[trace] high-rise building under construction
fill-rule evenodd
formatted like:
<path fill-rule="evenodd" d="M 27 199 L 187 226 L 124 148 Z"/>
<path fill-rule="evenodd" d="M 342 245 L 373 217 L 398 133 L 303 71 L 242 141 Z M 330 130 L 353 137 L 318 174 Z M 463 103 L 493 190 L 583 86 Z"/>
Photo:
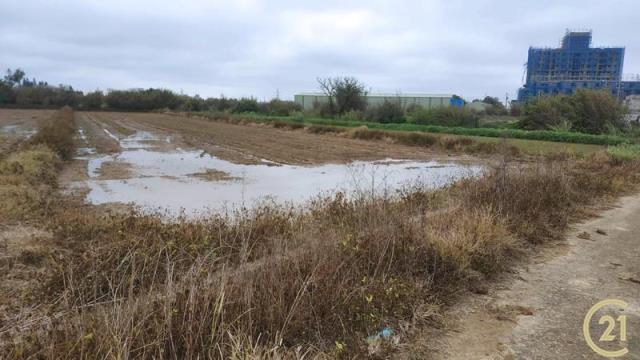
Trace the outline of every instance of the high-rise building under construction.
<path fill-rule="evenodd" d="M 562 40 L 560 48 L 530 48 L 528 54 L 526 82 L 519 91 L 518 96 L 519 100 L 525 100 L 530 97 L 542 94 L 573 94 L 578 88 L 597 89 L 607 89 L 615 96 L 621 98 L 633 94 L 640 94 L 640 81 L 623 81 L 622 76 L 625 47 L 591 47 L 592 31 L 567 31 Z"/>

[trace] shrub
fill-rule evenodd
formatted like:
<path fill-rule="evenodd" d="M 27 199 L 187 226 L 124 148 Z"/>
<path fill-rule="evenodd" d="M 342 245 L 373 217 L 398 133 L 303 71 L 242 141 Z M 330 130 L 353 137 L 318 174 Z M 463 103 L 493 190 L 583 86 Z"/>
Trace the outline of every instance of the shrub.
<path fill-rule="evenodd" d="M 384 103 L 376 106 L 371 106 L 366 110 L 365 115 L 365 119 L 372 122 L 381 123 L 400 123 L 405 122 L 405 117 L 403 109 L 400 104 L 395 102 L 385 101 Z"/>
<path fill-rule="evenodd" d="M 452 151 L 461 151 L 465 147 L 473 144 L 474 142 L 471 138 L 458 137 L 454 137 L 444 136 L 440 138 L 441 146 L 446 149 Z"/>
<path fill-rule="evenodd" d="M 255 113 L 259 112 L 259 105 L 256 99 L 254 98 L 241 98 L 237 103 L 233 109 L 234 114 L 235 113 Z"/>
<path fill-rule="evenodd" d="M 365 119 L 365 112 L 364 112 L 360 110 L 351 110 L 339 116 L 340 121 L 341 120 L 350 121 L 364 121 Z"/>
<path fill-rule="evenodd" d="M 272 122 L 273 127 L 278 128 L 285 128 L 293 130 L 304 128 L 304 124 L 296 122 L 289 122 L 276 120 Z"/>
<path fill-rule="evenodd" d="M 524 115 L 518 126 L 528 130 L 535 130 L 550 129 L 563 123 L 570 120 L 573 116 L 573 109 L 567 97 L 563 95 L 553 96 L 543 95 L 525 103 L 523 111 Z"/>
<path fill-rule="evenodd" d="M 607 148 L 607 151 L 612 157 L 615 161 L 622 163 L 623 162 L 628 162 L 640 159 L 640 145 L 634 144 L 624 144 L 615 146 Z"/>
<path fill-rule="evenodd" d="M 623 119 L 624 112 L 623 107 L 608 91 L 596 91 L 583 89 L 579 89 L 570 99 L 574 111 L 572 121 L 573 129 L 582 132 L 596 134 L 606 133 L 610 127 L 617 129 L 621 129 L 625 127 Z"/>
<path fill-rule="evenodd" d="M 353 138 L 365 140 L 380 140 L 388 137 L 387 131 L 377 130 L 371 130 L 364 126 L 360 127 L 354 128 L 349 130 L 349 135 Z"/>
<path fill-rule="evenodd" d="M 432 125 L 452 127 L 478 127 L 479 123 L 479 115 L 473 111 L 467 108 L 453 107 L 440 107 L 429 109 L 418 107 L 408 114 L 409 122 L 424 125 Z"/>
<path fill-rule="evenodd" d="M 523 107 L 521 103 L 519 102 L 512 101 L 511 104 L 509 111 L 509 113 L 511 116 L 518 117 L 522 115 L 523 111 Z"/>
<path fill-rule="evenodd" d="M 45 121 L 41 124 L 36 134 L 31 139 L 31 143 L 36 144 L 44 144 L 57 153 L 63 160 L 70 160 L 75 150 L 74 138 L 75 131 L 73 110 L 67 106 L 54 114 L 52 118 Z"/>
<path fill-rule="evenodd" d="M 406 145 L 413 146 L 430 147 L 434 145 L 438 142 L 438 138 L 436 136 L 428 134 L 413 132 L 408 133 L 398 133 L 395 138 L 398 143 Z"/>
<path fill-rule="evenodd" d="M 289 116 L 297 112 L 301 111 L 300 105 L 292 101 L 286 101 L 278 99 L 272 99 L 271 101 L 264 103 L 259 103 L 259 113 L 271 116 Z"/>
<path fill-rule="evenodd" d="M 622 105 L 606 91 L 599 91 L 583 89 L 578 89 L 576 93 L 570 96 L 562 95 L 551 96 L 547 95 L 540 96 L 525 103 L 524 108 L 524 116 L 519 123 L 519 127 L 529 130 L 556 129 L 578 131 L 591 134 L 601 134 L 607 132 L 611 127 L 620 129 L 625 127 L 622 119 L 624 111 Z"/>
<path fill-rule="evenodd" d="M 500 101 L 497 97 L 493 97 L 487 96 L 481 101 L 487 104 L 492 105 L 486 109 L 486 114 L 489 115 L 507 115 L 508 113 L 504 105 Z"/>
<path fill-rule="evenodd" d="M 85 109 L 92 110 L 101 109 L 104 99 L 104 94 L 100 91 L 95 91 L 86 94 L 83 98 L 82 102 L 81 107 Z"/>
<path fill-rule="evenodd" d="M 346 131 L 345 129 L 333 126 L 319 125 L 312 125 L 307 128 L 307 130 L 311 133 L 317 134 L 332 133 L 341 133 Z"/>
<path fill-rule="evenodd" d="M 64 108 L 56 113 L 40 127 L 29 143 L 22 144 L 12 153 L 4 155 L 0 161 L 0 215 L 0 219 L 13 220 L 20 220 L 39 219 L 49 214 L 52 206 L 57 200 L 53 193 L 57 185 L 57 176 L 60 169 L 60 158 L 69 159 L 74 150 L 73 138 L 74 134 L 73 121 L 73 111 L 69 108 Z"/>
<path fill-rule="evenodd" d="M 117 90 L 110 90 L 103 99 L 108 108 L 116 110 L 150 111 L 168 108 L 168 109 L 175 110 L 181 105 L 181 101 L 180 97 L 171 91 L 166 89 L 156 89 L 151 88 L 147 89 Z"/>

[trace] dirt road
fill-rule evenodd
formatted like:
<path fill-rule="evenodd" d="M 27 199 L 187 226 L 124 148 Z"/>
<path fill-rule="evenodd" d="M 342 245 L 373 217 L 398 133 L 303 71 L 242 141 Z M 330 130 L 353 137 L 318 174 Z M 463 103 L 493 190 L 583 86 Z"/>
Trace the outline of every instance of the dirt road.
<path fill-rule="evenodd" d="M 450 331 L 439 340 L 437 359 L 604 359 L 588 347 L 583 335 L 583 321 L 590 308 L 603 299 L 618 299 L 627 302 L 628 306 L 624 312 L 616 312 L 615 308 L 604 308 L 615 318 L 622 313 L 627 316 L 627 342 L 620 343 L 616 340 L 609 343 L 598 342 L 606 326 L 597 324 L 600 312 L 591 323 L 592 339 L 604 349 L 615 350 L 627 347 L 629 352 L 623 359 L 640 359 L 640 221 L 640 194 L 619 199 L 615 207 L 602 213 L 600 217 L 575 226 L 569 235 L 566 243 L 549 246 L 529 263 L 493 285 L 487 295 L 464 296 L 464 300 L 453 308 L 449 316 L 455 319 Z M 619 335 L 620 327 L 617 323 L 612 335 Z"/>

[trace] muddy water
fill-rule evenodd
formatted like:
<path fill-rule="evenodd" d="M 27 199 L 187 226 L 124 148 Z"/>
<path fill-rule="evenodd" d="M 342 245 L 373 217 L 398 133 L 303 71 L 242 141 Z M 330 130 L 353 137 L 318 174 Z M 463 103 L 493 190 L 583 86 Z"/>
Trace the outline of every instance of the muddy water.
<path fill-rule="evenodd" d="M 9 125 L 0 126 L 0 135 L 9 136 L 23 137 L 27 139 L 34 135 L 36 131 L 33 129 L 29 129 L 20 124 L 7 124 Z"/>
<path fill-rule="evenodd" d="M 245 165 L 232 163 L 199 151 L 176 150 L 169 152 L 157 150 L 154 142 L 164 141 L 169 142 L 170 138 L 162 140 L 145 131 L 121 139 L 105 130 L 111 136 L 118 139 L 123 151 L 117 155 L 103 156 L 88 156 L 89 192 L 86 199 L 89 203 L 98 204 L 117 202 L 134 204 L 148 210 L 160 210 L 175 215 L 183 211 L 189 216 L 209 211 L 225 211 L 244 207 L 251 208 L 264 201 L 287 202 L 299 204 L 319 195 L 328 195 L 337 191 L 383 195 L 405 186 L 420 184 L 432 188 L 442 186 L 463 177 L 477 175 L 482 171 L 482 167 L 430 162 L 402 161 L 389 159 L 376 162 L 357 161 L 350 164 L 330 164 L 312 167 L 277 164 L 266 161 L 259 165 Z M 101 165 L 108 161 L 126 163 L 130 169 L 131 176 L 123 180 L 99 180 Z M 206 177 L 211 173 L 217 174 L 212 178 Z"/>

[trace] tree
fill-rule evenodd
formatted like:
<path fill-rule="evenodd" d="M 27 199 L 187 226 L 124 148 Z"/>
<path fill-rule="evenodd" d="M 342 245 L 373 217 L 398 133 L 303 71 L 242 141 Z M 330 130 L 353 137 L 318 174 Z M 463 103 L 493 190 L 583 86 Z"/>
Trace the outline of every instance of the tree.
<path fill-rule="evenodd" d="M 4 79 L 7 84 L 12 87 L 15 86 L 19 86 L 24 78 L 25 78 L 26 73 L 21 69 L 19 68 L 13 71 L 11 69 L 7 69 L 6 74 Z"/>
<path fill-rule="evenodd" d="M 549 95 L 542 95 L 526 102 L 523 109 L 524 116 L 519 123 L 519 127 L 529 130 L 544 130 L 557 128 L 561 127 L 565 128 L 570 126 L 570 120 L 574 111 L 568 96 L 562 95 L 553 96 Z"/>
<path fill-rule="evenodd" d="M 562 95 L 543 95 L 528 101 L 524 104 L 524 116 L 519 123 L 520 127 L 531 130 L 542 129 L 571 130 L 595 134 L 604 133 L 612 128 L 621 129 L 626 126 L 623 120 L 624 108 L 608 91 L 598 90 L 578 89 L 575 94 L 570 96 Z"/>
<path fill-rule="evenodd" d="M 318 78 L 317 80 L 321 90 L 327 96 L 329 111 L 332 115 L 340 115 L 350 111 L 364 111 L 366 108 L 366 102 L 365 98 L 366 94 L 365 85 L 352 77 L 336 77 L 332 78 Z"/>
<path fill-rule="evenodd" d="M 259 106 L 257 100 L 254 98 L 241 98 L 237 103 L 234 109 L 233 108 L 233 112 L 238 113 L 257 113 L 259 110 Z"/>
<path fill-rule="evenodd" d="M 606 132 L 611 128 L 621 129 L 626 126 L 623 120 L 624 111 L 623 106 L 607 91 L 598 91 L 583 89 L 578 89 L 576 93 L 569 99 L 574 109 L 571 120 L 573 129 L 578 131 L 597 134 Z"/>
<path fill-rule="evenodd" d="M 84 107 L 87 109 L 95 110 L 96 109 L 100 109 L 102 106 L 104 99 L 104 95 L 102 91 L 96 90 L 96 91 L 88 93 L 84 96 L 83 103 Z"/>
<path fill-rule="evenodd" d="M 12 89 L 11 86 L 4 81 L 0 80 L 0 104 L 7 104 L 14 103 L 15 101 L 15 94 Z"/>

